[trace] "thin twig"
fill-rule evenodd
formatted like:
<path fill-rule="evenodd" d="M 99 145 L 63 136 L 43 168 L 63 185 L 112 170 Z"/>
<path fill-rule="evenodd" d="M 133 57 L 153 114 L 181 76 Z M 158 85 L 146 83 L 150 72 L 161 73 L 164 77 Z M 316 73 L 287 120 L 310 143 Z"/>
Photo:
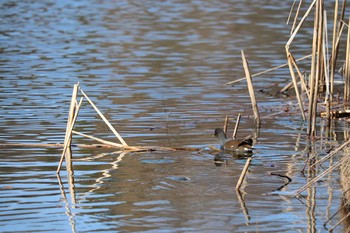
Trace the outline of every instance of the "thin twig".
<path fill-rule="evenodd" d="M 301 0 L 300 1 L 298 5 L 298 6 L 294 19 L 291 31 L 291 35 L 294 31 L 295 27 L 297 20 L 297 19 L 299 15 L 300 9 L 303 1 Z"/>
<path fill-rule="evenodd" d="M 294 0 L 294 1 L 290 9 L 290 10 L 287 20 L 286 25 L 288 25 L 293 11 L 296 1 L 297 0 Z"/>

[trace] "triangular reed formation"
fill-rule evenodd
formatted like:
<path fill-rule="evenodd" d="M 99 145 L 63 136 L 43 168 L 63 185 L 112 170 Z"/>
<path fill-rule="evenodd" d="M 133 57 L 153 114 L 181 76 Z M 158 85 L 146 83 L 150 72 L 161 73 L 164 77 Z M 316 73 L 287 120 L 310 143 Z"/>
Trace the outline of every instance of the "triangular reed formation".
<path fill-rule="evenodd" d="M 70 149 L 72 140 L 72 135 L 73 133 L 87 138 L 95 140 L 101 143 L 96 145 L 78 145 L 81 147 L 102 147 L 115 148 L 125 150 L 130 152 L 155 151 L 173 151 L 180 150 L 193 151 L 197 151 L 201 150 L 200 148 L 178 147 L 170 147 L 148 146 L 129 146 L 118 132 L 110 123 L 107 119 L 88 96 L 80 87 L 78 83 L 74 85 L 73 90 L 68 118 L 65 139 L 63 147 L 64 148 L 61 157 L 57 170 L 57 173 L 59 173 L 62 165 L 63 159 L 66 158 L 67 168 L 71 167 L 72 160 L 71 155 Z M 78 132 L 73 130 L 78 114 L 84 98 L 85 98 L 98 114 L 111 131 L 112 131 L 120 143 L 113 142 L 98 138 L 93 136 Z M 78 103 L 77 101 L 78 91 L 83 95 Z"/>

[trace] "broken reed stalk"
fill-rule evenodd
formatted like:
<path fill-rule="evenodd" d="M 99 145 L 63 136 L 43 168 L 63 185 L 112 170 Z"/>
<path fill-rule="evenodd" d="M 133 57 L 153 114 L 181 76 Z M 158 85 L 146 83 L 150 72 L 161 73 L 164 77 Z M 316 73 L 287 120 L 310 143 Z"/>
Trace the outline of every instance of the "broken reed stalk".
<path fill-rule="evenodd" d="M 254 77 L 256 77 L 260 75 L 265 74 L 269 72 L 271 72 L 278 69 L 288 66 L 288 63 L 286 63 L 281 65 L 262 71 L 251 75 L 252 79 Z M 246 79 L 246 77 L 242 78 L 232 81 L 226 83 L 223 85 L 231 85 L 238 82 L 242 81 Z M 298 59 L 295 61 L 301 61 L 311 57 L 311 53 L 310 55 L 305 56 Z"/>
<path fill-rule="evenodd" d="M 237 118 L 234 130 L 232 136 L 233 140 L 234 138 L 235 140 L 236 136 L 238 129 L 240 121 L 241 116 L 240 112 L 237 117 Z"/>
<path fill-rule="evenodd" d="M 70 105 L 69 111 L 66 128 L 66 131 L 64 143 L 67 144 L 71 144 L 72 135 L 69 135 L 69 129 L 73 121 L 77 104 L 77 100 L 78 86 L 80 84 L 74 84 L 73 89 Z"/>
<path fill-rule="evenodd" d="M 77 103 L 77 99 L 78 89 L 79 83 L 75 84 L 74 83 L 73 90 L 70 105 L 68 117 L 67 121 L 65 137 L 64 142 L 65 146 L 63 152 L 61 156 L 61 160 L 60 164 L 62 164 L 63 157 L 65 157 L 66 162 L 66 166 L 68 173 L 71 173 L 72 169 L 71 170 L 72 164 L 72 155 L 70 147 L 72 139 L 72 135 L 70 131 L 69 132 L 70 127 L 73 123 L 73 120 L 76 113 Z"/>
<path fill-rule="evenodd" d="M 96 106 L 91 100 L 85 93 L 81 88 L 80 91 L 92 106 L 102 119 L 106 124 L 119 140 L 124 146 L 128 146 L 127 144 L 117 131 L 114 128 L 105 117 Z"/>
<path fill-rule="evenodd" d="M 310 94 L 308 89 L 306 83 L 304 76 L 300 70 L 298 66 L 294 57 L 292 56 L 291 55 L 291 60 L 293 65 L 297 72 L 300 79 L 302 90 L 304 90 L 306 93 L 308 97 L 309 98 L 310 98 Z"/>
<path fill-rule="evenodd" d="M 302 116 L 303 120 L 305 120 L 305 115 L 303 105 L 300 94 L 299 95 L 299 90 L 297 82 L 296 77 L 293 66 L 292 60 L 292 56 L 288 50 L 285 52 L 287 53 L 287 57 L 290 71 L 291 74 L 294 87 L 294 88 L 298 102 L 299 106 Z M 302 78 L 301 76 L 300 78 Z"/>
<path fill-rule="evenodd" d="M 75 110 L 74 117 L 71 122 L 71 123 L 67 131 L 67 135 L 70 137 L 71 137 L 73 128 L 77 118 L 80 108 L 82 104 L 83 98 L 81 98 L 79 103 L 76 107 Z M 60 170 L 62 165 L 63 159 L 65 156 L 67 149 L 70 148 L 71 144 L 71 142 L 68 143 L 68 142 L 69 141 L 65 142 L 64 147 L 58 167 L 56 171 L 57 174 L 59 174 Z M 67 165 L 72 163 L 71 162 L 71 161 L 66 161 Z M 70 155 L 71 157 L 71 152 Z"/>
<path fill-rule="evenodd" d="M 92 139 L 107 145 L 107 147 L 123 149 L 124 150 L 137 152 L 148 151 L 175 151 L 179 150 L 188 151 L 200 151 L 201 149 L 202 148 L 197 148 L 177 147 L 169 147 L 149 146 L 125 146 L 121 144 L 108 141 L 92 136 L 81 133 L 76 131 L 71 131 L 74 133 L 78 135 Z M 105 147 L 102 145 L 98 144 L 100 148 L 101 147 Z"/>
<path fill-rule="evenodd" d="M 245 51 L 241 50 L 243 65 L 246 77 L 248 88 L 248 89 L 250 96 L 253 110 L 254 114 L 254 118 L 256 123 L 259 128 L 261 125 L 260 119 L 259 112 L 255 96 L 251 77 L 248 63 L 244 54 L 244 52 Z"/>
<path fill-rule="evenodd" d="M 227 135 L 227 131 L 228 127 L 229 116 L 227 115 L 226 115 L 223 129 L 225 134 Z"/>
<path fill-rule="evenodd" d="M 113 146 L 114 147 L 121 147 L 122 149 L 123 145 L 121 144 L 108 141 L 92 136 L 81 133 L 73 130 L 72 132 L 75 134 L 85 137 L 95 140 L 104 144 Z"/>
<path fill-rule="evenodd" d="M 236 190 L 239 190 L 244 180 L 245 176 L 247 172 L 252 159 L 253 158 L 249 157 L 246 162 L 244 167 L 242 171 L 239 179 L 236 185 Z"/>

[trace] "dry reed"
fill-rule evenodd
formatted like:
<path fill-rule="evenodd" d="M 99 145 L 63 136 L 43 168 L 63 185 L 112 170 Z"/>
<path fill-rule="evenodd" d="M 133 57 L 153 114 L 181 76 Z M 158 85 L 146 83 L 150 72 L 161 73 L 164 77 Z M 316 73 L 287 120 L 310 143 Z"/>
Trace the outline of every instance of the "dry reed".
<path fill-rule="evenodd" d="M 258 107 L 255 96 L 254 91 L 254 90 L 250 73 L 248 62 L 244 54 L 244 52 L 245 51 L 241 50 L 243 65 L 246 77 L 249 93 L 251 100 L 254 116 L 255 121 L 258 127 L 262 126 L 261 125 L 259 113 Z"/>
<path fill-rule="evenodd" d="M 115 147 L 123 147 L 123 145 L 121 144 L 108 141 L 92 136 L 81 133 L 76 131 L 71 131 L 75 134 L 85 137 L 95 140 L 101 143 Z"/>
<path fill-rule="evenodd" d="M 236 185 L 236 190 L 239 190 L 243 182 L 247 172 L 252 159 L 253 158 L 249 157 L 246 162 L 244 167 L 242 171 L 238 181 Z"/>
<path fill-rule="evenodd" d="M 251 75 L 252 78 L 255 77 L 271 72 L 279 69 L 288 66 L 288 63 L 284 63 L 284 64 L 268 69 Z M 246 77 L 245 77 L 232 81 L 225 83 L 225 85 L 232 85 L 238 82 L 240 82 L 246 80 Z M 295 61 L 301 61 L 311 57 L 311 53 L 310 55 L 305 56 L 298 59 Z"/>
<path fill-rule="evenodd" d="M 344 79 L 344 108 L 345 110 L 348 109 L 348 105 L 350 94 L 350 89 L 349 85 L 350 79 L 350 30 L 348 27 L 348 31 L 346 45 L 346 58 L 345 62 Z M 350 20 L 349 18 L 349 24 L 347 25 L 350 25 Z"/>
<path fill-rule="evenodd" d="M 299 91 L 298 87 L 295 73 L 293 68 L 293 64 L 292 59 L 293 61 L 292 55 L 287 51 L 288 62 L 290 71 L 292 78 L 293 83 L 295 91 L 298 101 L 299 106 L 303 119 L 304 121 L 305 119 L 305 115 L 303 105 Z M 301 75 L 300 77 L 302 78 Z"/>
<path fill-rule="evenodd" d="M 238 114 L 236 121 L 235 127 L 233 132 L 232 137 L 234 140 L 236 137 L 236 136 L 238 129 L 241 117 L 241 114 Z"/>
<path fill-rule="evenodd" d="M 80 91 L 88 101 L 98 114 L 105 123 L 109 128 L 115 135 L 118 139 L 124 146 L 128 146 L 128 145 L 120 135 L 115 129 L 109 122 L 106 118 L 100 111 L 87 95 L 85 93 L 81 88 Z"/>
<path fill-rule="evenodd" d="M 229 117 L 230 116 L 226 115 L 224 123 L 224 125 L 223 129 L 225 134 L 227 135 L 228 125 Z"/>
<path fill-rule="evenodd" d="M 66 162 L 68 168 L 72 166 L 71 157 L 71 151 L 70 151 L 69 152 L 68 156 L 65 156 L 68 149 L 69 149 L 69 151 L 71 146 L 71 140 L 64 142 L 64 147 L 58 167 L 56 173 L 59 173 L 62 165 L 63 159 L 65 157 L 70 157 Z M 68 134 L 70 138 L 71 137 L 73 128 L 76 121 L 81 104 L 83 99 L 81 99 L 76 109 L 76 111 L 73 119 L 67 131 L 67 135 Z M 70 168 L 69 170 L 71 170 Z"/>

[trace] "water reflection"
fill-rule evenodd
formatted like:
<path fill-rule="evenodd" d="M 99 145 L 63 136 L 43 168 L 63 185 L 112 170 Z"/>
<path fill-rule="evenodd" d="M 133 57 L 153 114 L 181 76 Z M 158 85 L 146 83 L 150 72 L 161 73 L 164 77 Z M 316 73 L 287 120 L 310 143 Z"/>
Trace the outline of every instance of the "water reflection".
<path fill-rule="evenodd" d="M 65 192 L 64 186 L 63 186 L 61 178 L 59 174 L 57 174 L 57 178 L 61 192 L 61 196 L 62 196 L 61 200 L 65 205 L 66 212 L 65 210 L 65 212 L 69 219 L 69 223 L 71 226 L 72 232 L 76 232 L 76 222 L 74 216 L 74 214 L 71 209 L 73 207 L 69 202 L 67 198 L 67 196 Z M 69 179 L 69 188 L 71 196 L 71 202 L 72 204 L 76 204 L 75 197 L 74 180 L 73 179 Z"/>

